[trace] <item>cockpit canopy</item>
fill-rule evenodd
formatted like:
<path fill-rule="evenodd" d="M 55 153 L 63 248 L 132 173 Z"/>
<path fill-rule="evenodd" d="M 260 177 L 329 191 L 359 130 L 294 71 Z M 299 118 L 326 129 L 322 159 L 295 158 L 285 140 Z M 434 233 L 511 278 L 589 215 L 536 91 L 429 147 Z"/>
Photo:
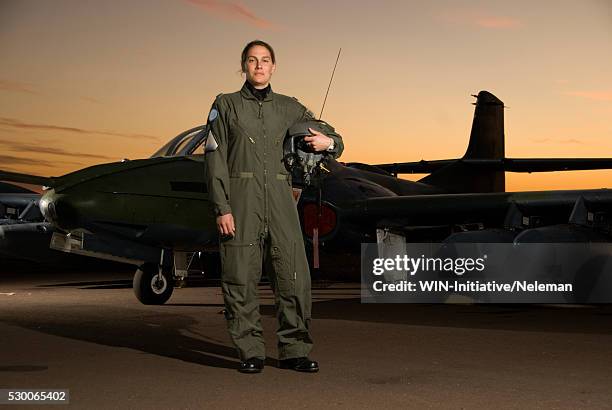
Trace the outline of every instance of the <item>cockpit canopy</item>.
<path fill-rule="evenodd" d="M 172 139 L 153 154 L 151 158 L 157 157 L 178 156 L 183 156 L 194 155 L 195 151 L 200 147 L 205 140 L 205 125 L 201 125 L 183 132 Z M 199 153 L 203 154 L 203 150 Z"/>

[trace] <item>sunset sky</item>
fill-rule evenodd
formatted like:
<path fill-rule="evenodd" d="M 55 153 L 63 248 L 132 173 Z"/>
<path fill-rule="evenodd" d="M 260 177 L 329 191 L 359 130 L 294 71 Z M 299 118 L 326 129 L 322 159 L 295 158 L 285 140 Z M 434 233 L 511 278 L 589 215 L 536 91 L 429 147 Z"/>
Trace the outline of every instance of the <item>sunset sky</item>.
<path fill-rule="evenodd" d="M 193 126 L 203 123 L 216 94 L 238 90 L 244 81 L 239 72 L 239 54 L 245 43 L 258 37 L 274 45 L 278 66 L 271 85 L 275 91 L 296 97 L 318 115 L 339 47 L 343 49 L 323 117 L 343 136 L 346 148 L 342 160 L 375 163 L 461 157 L 466 149 L 473 114 L 472 95 L 488 89 L 509 107 L 505 112 L 507 157 L 612 157 L 612 0 L 472 1 L 312 1 L 136 0 L 123 1 L 99 0 L 0 0 L 0 169 L 43 175 L 60 175 L 92 164 L 150 156 L 164 141 Z M 612 187 L 612 171 L 507 175 L 507 190 L 519 190 Z"/>

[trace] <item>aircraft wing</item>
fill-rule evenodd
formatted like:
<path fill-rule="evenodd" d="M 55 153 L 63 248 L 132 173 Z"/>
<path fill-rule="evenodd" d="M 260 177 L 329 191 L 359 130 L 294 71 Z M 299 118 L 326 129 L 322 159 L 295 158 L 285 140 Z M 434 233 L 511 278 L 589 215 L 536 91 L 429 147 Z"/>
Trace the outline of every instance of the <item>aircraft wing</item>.
<path fill-rule="evenodd" d="M 576 216 L 575 208 L 588 206 L 589 210 L 612 210 L 612 189 L 593 189 L 591 190 L 570 190 L 482 193 L 418 195 L 372 198 L 340 204 L 343 217 L 374 221 L 398 219 L 409 225 L 444 224 L 451 224 L 469 222 L 503 222 L 514 209 L 538 213 L 537 210 L 553 209 L 568 216 L 565 222 L 569 222 L 570 216 Z"/>
<path fill-rule="evenodd" d="M 583 170 L 612 169 L 612 158 L 535 158 L 531 159 L 509 158 L 501 159 L 449 159 L 428 161 L 424 160 L 413 162 L 378 164 L 373 166 L 393 174 L 426 173 L 431 173 L 456 162 L 483 169 L 492 170 L 501 170 L 509 172 L 541 172 Z"/>
<path fill-rule="evenodd" d="M 8 193 L 9 194 L 17 194 L 21 193 L 33 194 L 37 193 L 33 191 L 17 185 L 1 182 L 0 183 L 0 194 Z"/>
<path fill-rule="evenodd" d="M 18 173 L 0 170 L 0 180 L 5 181 L 17 182 L 44 186 L 53 187 L 55 178 L 51 177 L 45 177 L 27 174 Z"/>

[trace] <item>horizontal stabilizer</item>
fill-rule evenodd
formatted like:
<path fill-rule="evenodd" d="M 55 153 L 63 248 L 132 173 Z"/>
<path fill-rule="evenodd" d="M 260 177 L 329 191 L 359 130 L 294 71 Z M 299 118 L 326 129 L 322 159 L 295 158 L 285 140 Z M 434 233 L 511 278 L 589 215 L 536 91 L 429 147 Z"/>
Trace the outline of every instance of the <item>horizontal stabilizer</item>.
<path fill-rule="evenodd" d="M 606 169 L 612 169 L 612 158 L 544 158 L 522 159 L 505 158 L 501 159 L 449 159 L 428 161 L 424 160 L 413 162 L 382 164 L 373 165 L 392 174 L 431 173 L 441 169 L 451 164 L 460 163 L 479 169 L 486 170 L 493 170 L 511 172 L 541 172 Z"/>
<path fill-rule="evenodd" d="M 453 163 L 460 161 L 459 159 L 446 159 L 442 160 L 431 160 L 433 161 L 424 160 L 413 162 L 378 164 L 372 165 L 375 167 L 383 170 L 392 174 L 431 173 Z"/>
<path fill-rule="evenodd" d="M 45 177 L 33 175 L 12 172 L 4 171 L 0 170 L 0 180 L 5 181 L 24 183 L 49 187 L 53 187 L 55 182 L 55 178 L 51 177 Z"/>
<path fill-rule="evenodd" d="M 504 170 L 511 172 L 541 172 L 560 171 L 583 170 L 612 169 L 612 158 L 549 158 L 545 159 L 504 159 Z"/>

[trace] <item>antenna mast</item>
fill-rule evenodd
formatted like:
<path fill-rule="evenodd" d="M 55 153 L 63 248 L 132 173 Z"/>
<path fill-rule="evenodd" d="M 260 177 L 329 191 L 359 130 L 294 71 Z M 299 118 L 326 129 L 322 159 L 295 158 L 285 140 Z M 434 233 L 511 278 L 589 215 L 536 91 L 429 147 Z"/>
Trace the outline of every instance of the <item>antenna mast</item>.
<path fill-rule="evenodd" d="M 332 73 L 326 94 L 324 100 L 321 111 L 319 117 L 319 121 L 322 117 L 322 115 L 325 105 L 328 95 L 333 79 L 336 67 L 340 56 L 341 50 L 341 48 L 340 47 L 337 57 Z"/>

